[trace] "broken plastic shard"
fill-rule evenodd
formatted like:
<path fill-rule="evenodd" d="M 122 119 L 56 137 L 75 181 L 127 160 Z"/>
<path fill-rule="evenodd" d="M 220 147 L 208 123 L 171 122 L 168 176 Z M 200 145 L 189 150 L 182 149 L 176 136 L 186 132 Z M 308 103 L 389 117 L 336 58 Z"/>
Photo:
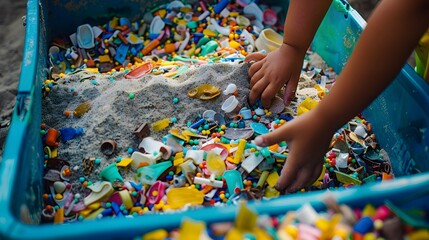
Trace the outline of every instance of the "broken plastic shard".
<path fill-rule="evenodd" d="M 153 68 L 153 64 L 150 62 L 146 62 L 136 68 L 132 70 L 127 74 L 126 73 L 125 78 L 130 79 L 137 79 L 142 77 L 147 74 L 151 72 Z"/>
<path fill-rule="evenodd" d="M 220 95 L 220 90 L 218 87 L 208 84 L 204 84 L 202 85 L 201 85 L 188 91 L 188 96 L 192 98 L 198 98 L 202 100 L 209 100 L 214 98 Z"/>
<path fill-rule="evenodd" d="M 285 105 L 283 99 L 279 98 L 281 97 L 276 97 L 273 102 L 269 110 L 271 112 L 274 114 L 278 114 L 282 112 L 283 112 L 284 108 L 285 110 Z"/>
<path fill-rule="evenodd" d="M 270 131 L 269 130 L 265 125 L 261 123 L 254 122 L 252 123 L 251 123 L 250 127 L 253 129 L 255 134 L 260 135 L 266 134 Z"/>
<path fill-rule="evenodd" d="M 226 168 L 224 161 L 221 156 L 214 151 L 209 151 L 207 155 L 207 162 L 206 160 L 207 165 L 207 169 L 213 174 L 215 174 L 215 176 L 220 176 L 225 172 Z"/>
<path fill-rule="evenodd" d="M 174 209 L 179 209 L 183 207 L 188 204 L 202 204 L 204 201 L 204 194 L 196 189 L 194 188 L 183 187 L 181 188 L 173 188 L 167 192 L 167 200 L 169 204 L 169 206 L 173 208 Z"/>
<path fill-rule="evenodd" d="M 318 104 L 319 103 L 315 100 L 311 98 L 307 98 L 299 104 L 297 108 L 297 115 L 299 116 L 304 113 L 309 111 L 316 107 Z"/>
<path fill-rule="evenodd" d="M 79 117 L 79 118 L 81 117 L 91 109 L 91 105 L 90 101 L 87 101 L 83 103 L 76 107 L 73 112 L 73 116 Z"/>
<path fill-rule="evenodd" d="M 192 239 L 205 239 L 202 236 L 206 227 L 204 222 L 201 222 L 188 219 L 186 219 L 182 222 L 181 227 L 179 230 L 179 240 Z"/>
<path fill-rule="evenodd" d="M 348 184 L 361 185 L 362 183 L 361 181 L 352 177 L 347 174 L 338 171 L 334 171 L 339 182 L 340 182 L 344 184 Z"/>
<path fill-rule="evenodd" d="M 238 213 L 235 221 L 235 225 L 237 229 L 243 232 L 250 232 L 255 231 L 253 230 L 257 228 L 257 220 L 258 216 L 255 212 L 250 209 L 243 203 L 241 203 L 239 207 Z"/>
<path fill-rule="evenodd" d="M 251 128 L 246 128 L 242 129 L 238 128 L 227 128 L 223 137 L 233 140 L 240 139 L 244 139 L 248 140 L 249 139 L 253 136 L 254 132 L 255 131 Z"/>
<path fill-rule="evenodd" d="M 165 119 L 160 120 L 152 124 L 152 128 L 156 131 L 160 131 L 168 127 L 170 122 L 170 119 L 169 118 L 165 118 Z"/>

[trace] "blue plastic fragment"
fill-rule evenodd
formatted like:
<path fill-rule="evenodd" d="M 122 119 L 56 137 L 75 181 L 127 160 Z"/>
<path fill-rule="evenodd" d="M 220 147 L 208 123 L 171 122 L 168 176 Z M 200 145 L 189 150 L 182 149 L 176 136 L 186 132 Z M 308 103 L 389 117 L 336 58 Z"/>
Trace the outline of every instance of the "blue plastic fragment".
<path fill-rule="evenodd" d="M 84 131 L 83 128 L 76 128 L 78 129 L 70 128 L 62 128 L 58 130 L 61 132 L 61 136 L 64 141 L 68 141 L 76 137 L 77 136 L 82 135 Z"/>
<path fill-rule="evenodd" d="M 363 235 L 371 231 L 372 231 L 374 226 L 373 221 L 370 217 L 367 216 L 362 218 L 354 225 L 353 230 L 353 231 L 359 233 Z"/>
<path fill-rule="evenodd" d="M 256 122 L 252 122 L 250 126 L 254 131 L 256 135 L 261 135 L 269 133 L 269 130 L 264 124 Z"/>
<path fill-rule="evenodd" d="M 118 217 L 123 216 L 123 214 L 121 210 L 119 205 L 115 202 L 110 203 L 112 204 L 112 208 L 115 213 L 116 216 Z"/>
<path fill-rule="evenodd" d="M 200 126 L 206 121 L 204 120 L 206 119 L 202 118 L 201 119 L 191 125 L 190 128 L 196 129 Z"/>
<path fill-rule="evenodd" d="M 123 64 L 123 63 L 126 59 L 127 54 L 129 49 L 129 45 L 123 44 L 121 44 L 116 50 L 116 54 L 114 59 L 121 64 Z"/>

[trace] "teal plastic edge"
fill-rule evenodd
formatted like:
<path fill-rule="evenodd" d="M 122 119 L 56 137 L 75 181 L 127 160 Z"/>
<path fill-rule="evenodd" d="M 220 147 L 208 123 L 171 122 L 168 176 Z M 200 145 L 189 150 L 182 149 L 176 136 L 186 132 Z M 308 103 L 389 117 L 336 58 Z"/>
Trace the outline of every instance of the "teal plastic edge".
<path fill-rule="evenodd" d="M 37 76 L 37 69 L 40 69 L 39 60 L 40 32 L 39 13 L 39 2 L 34 0 L 27 1 L 26 29 L 25 44 L 22 62 L 22 68 L 18 87 L 17 98 L 13 113 L 8 136 L 6 140 L 5 147 L 0 165 L 0 239 L 4 239 L 17 224 L 19 221 L 16 215 L 20 212 L 19 207 L 28 200 L 24 190 L 29 188 L 35 183 L 30 181 L 28 171 L 32 171 L 31 167 L 35 161 L 41 160 L 35 156 L 36 160 L 27 157 L 34 152 L 30 150 L 27 140 L 29 135 L 34 135 L 32 128 L 36 124 L 40 126 L 40 120 L 35 119 L 34 111 L 40 111 L 40 101 L 41 103 L 40 89 L 34 90 L 41 85 L 34 82 L 39 79 Z M 41 144 L 31 142 L 34 151 L 38 152 Z M 35 167 L 35 171 L 42 170 Z M 18 191 L 20 198 L 16 198 Z M 27 219 L 31 218 L 31 214 L 29 214 Z M 29 163 L 24 163 L 25 159 Z M 24 167 L 23 164 L 29 164 Z M 35 203 L 41 201 L 35 200 Z M 32 209 L 28 209 L 30 213 Z"/>
<path fill-rule="evenodd" d="M 11 238 L 16 239 L 43 239 L 47 240 L 52 239 L 60 239 L 64 240 L 69 239 L 131 239 L 160 228 L 169 230 L 178 227 L 184 219 L 191 219 L 204 221 L 208 224 L 227 221 L 233 221 L 236 215 L 237 208 L 234 206 L 226 206 L 228 207 L 206 208 L 173 214 L 147 215 L 140 216 L 136 218 L 108 219 L 92 220 L 85 223 L 53 225 L 27 225 L 17 222 L 14 228 L 9 233 Z M 326 197 L 331 196 L 336 199 L 341 204 L 349 204 L 355 207 L 362 207 L 367 203 L 362 199 L 370 199 L 374 205 L 378 205 L 383 204 L 386 199 L 397 205 L 406 208 L 409 202 L 424 196 L 428 196 L 429 190 L 426 184 L 429 180 L 429 174 L 420 174 L 411 178 L 403 177 L 396 180 L 380 184 L 368 184 L 364 191 L 360 188 L 350 188 L 352 189 L 320 193 L 321 192 L 315 192 L 303 194 L 297 194 L 284 198 L 285 197 L 262 202 L 253 202 L 249 203 L 250 208 L 261 214 L 278 215 L 284 214 L 288 211 L 297 209 L 304 203 L 310 203 L 318 210 L 324 209 L 322 202 Z M 426 207 L 424 202 L 421 207 Z"/>

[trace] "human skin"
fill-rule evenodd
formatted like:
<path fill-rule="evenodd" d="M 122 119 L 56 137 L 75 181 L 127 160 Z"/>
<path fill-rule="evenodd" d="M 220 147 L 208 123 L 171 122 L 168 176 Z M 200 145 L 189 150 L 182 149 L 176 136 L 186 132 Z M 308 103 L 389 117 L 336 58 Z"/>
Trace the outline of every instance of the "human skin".
<path fill-rule="evenodd" d="M 259 53 L 250 54 L 245 60 L 246 62 L 257 61 L 250 66 L 248 73 L 251 78 L 250 85 L 249 103 L 252 105 L 260 98 L 263 106 L 268 109 L 277 92 L 285 85 L 284 98 L 286 105 L 289 105 L 291 100 L 295 97 L 295 92 L 298 82 L 304 57 L 309 46 L 324 16 L 330 5 L 331 0 L 294 0 L 290 2 L 288 13 L 285 22 L 283 43 L 280 48 L 267 55 Z"/>
<path fill-rule="evenodd" d="M 316 108 L 285 124 L 273 132 L 256 138 L 255 143 L 260 146 L 268 146 L 285 140 L 289 147 L 289 154 L 276 186 L 279 191 L 289 193 L 310 185 L 317 179 L 321 172 L 324 156 L 327 151 L 333 133 L 365 108 L 391 83 L 429 25 L 429 0 L 415 0 L 411 1 L 399 0 L 383 0 L 370 16 L 366 28 L 362 33 L 349 60 L 327 96 L 322 100 Z M 282 68 L 289 69 L 285 64 L 292 64 L 284 59 L 288 59 L 287 52 L 279 54 L 280 51 L 271 53 L 266 57 L 258 55 L 249 59 L 257 60 L 264 65 L 269 63 L 269 58 L 279 63 L 275 66 L 281 70 L 262 65 L 256 73 L 249 71 L 252 81 L 255 74 L 262 76 L 270 76 L 266 70 L 283 72 Z M 267 87 L 265 89 L 253 91 L 252 100 L 263 97 Z M 276 83 L 273 94 L 282 86 Z M 286 21 L 285 29 L 289 30 L 288 21 Z M 309 24 L 313 26 L 318 26 L 320 22 Z M 289 31 L 288 35 L 294 35 L 294 31 Z M 307 10 L 306 16 L 313 15 Z M 253 83 L 253 88 L 259 83 Z M 293 13 L 291 8 L 288 14 Z M 271 87 L 267 90 L 271 91 Z"/>

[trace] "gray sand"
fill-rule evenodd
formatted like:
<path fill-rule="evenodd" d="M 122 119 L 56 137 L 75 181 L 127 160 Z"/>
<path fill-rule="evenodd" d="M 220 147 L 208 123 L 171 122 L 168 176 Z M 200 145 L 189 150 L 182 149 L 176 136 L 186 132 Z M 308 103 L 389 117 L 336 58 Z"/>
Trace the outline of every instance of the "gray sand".
<path fill-rule="evenodd" d="M 161 76 L 147 75 L 138 80 L 123 79 L 123 73 L 116 73 L 114 82 L 109 80 L 111 75 L 94 75 L 99 85 L 94 85 L 88 80 L 82 82 L 78 81 L 83 77 L 88 75 L 83 72 L 77 73 L 66 77 L 58 81 L 58 85 L 54 87 L 43 102 L 43 121 L 47 127 L 52 127 L 57 129 L 65 127 L 84 128 L 85 133 L 81 136 L 67 142 L 60 142 L 59 153 L 59 158 L 69 161 L 72 167 L 81 165 L 83 159 L 87 157 L 100 158 L 102 163 L 90 176 L 88 180 L 95 181 L 99 180 L 98 173 L 107 165 L 115 161 L 117 156 L 129 157 L 128 148 L 138 149 L 139 139 L 133 135 L 134 128 L 143 123 L 151 123 L 164 118 L 177 118 L 178 122 L 169 126 L 185 126 L 188 121 L 193 121 L 206 110 L 210 109 L 221 113 L 221 106 L 226 96 L 222 94 L 213 100 L 204 101 L 186 96 L 189 90 L 202 84 L 211 84 L 219 87 L 222 92 L 229 83 L 236 83 L 239 93 L 237 97 L 244 106 L 250 89 L 247 74 L 247 64 L 223 64 L 205 65 L 191 70 L 176 79 L 168 79 Z M 90 111 L 80 118 L 72 117 L 67 117 L 62 113 L 67 109 L 72 110 L 81 103 L 90 100 L 92 107 Z M 110 157 L 103 155 L 99 148 L 102 142 L 111 138 L 116 141 L 118 148 L 117 154 Z M 170 127 L 165 130 L 158 132 L 151 130 L 151 137 L 160 140 L 169 132 Z M 81 169 L 73 173 L 72 182 L 84 174 Z M 173 104 L 172 100 L 175 96 L 179 99 L 179 103 Z M 129 93 L 135 93 L 135 99 L 129 99 Z M 126 178 L 135 175 L 130 173 L 122 176 Z M 71 91 L 71 87 L 75 88 L 76 95 Z"/>

